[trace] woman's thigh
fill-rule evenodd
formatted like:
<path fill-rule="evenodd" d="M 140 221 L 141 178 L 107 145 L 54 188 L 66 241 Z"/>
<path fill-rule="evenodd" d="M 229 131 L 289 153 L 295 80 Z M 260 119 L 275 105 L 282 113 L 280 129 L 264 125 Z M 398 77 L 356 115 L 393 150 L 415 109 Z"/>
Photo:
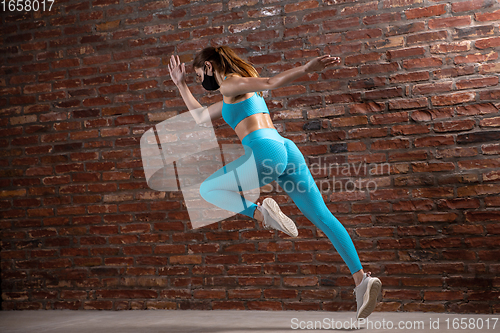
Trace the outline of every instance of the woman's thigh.
<path fill-rule="evenodd" d="M 318 189 L 303 155 L 296 145 L 292 140 L 286 139 L 285 144 L 287 151 L 288 158 L 286 167 L 283 173 L 278 177 L 277 182 L 284 191 L 287 192 L 294 201 L 298 199 L 307 200 L 308 194 L 318 194 Z"/>
<path fill-rule="evenodd" d="M 211 175 L 203 182 L 202 187 L 203 192 L 214 190 L 229 190 L 234 191 L 249 190 L 264 186 L 275 180 L 282 174 L 286 167 L 287 161 L 287 155 L 286 148 L 284 144 L 275 140 L 261 138 L 249 142 L 247 145 L 243 145 L 246 154 L 229 163 Z"/>

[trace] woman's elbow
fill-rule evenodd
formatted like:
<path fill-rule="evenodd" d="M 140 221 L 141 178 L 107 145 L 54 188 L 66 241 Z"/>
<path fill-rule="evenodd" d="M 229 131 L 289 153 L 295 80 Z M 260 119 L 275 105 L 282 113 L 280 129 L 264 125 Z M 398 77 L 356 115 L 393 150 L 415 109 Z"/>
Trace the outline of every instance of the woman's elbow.
<path fill-rule="evenodd" d="M 281 87 L 281 83 L 280 80 L 274 77 L 271 77 L 270 79 L 269 77 L 266 83 L 267 88 L 262 90 L 272 90 Z"/>
<path fill-rule="evenodd" d="M 265 83 L 265 88 L 262 90 L 272 90 L 278 88 L 279 86 L 278 82 L 274 79 L 269 77 Z"/>

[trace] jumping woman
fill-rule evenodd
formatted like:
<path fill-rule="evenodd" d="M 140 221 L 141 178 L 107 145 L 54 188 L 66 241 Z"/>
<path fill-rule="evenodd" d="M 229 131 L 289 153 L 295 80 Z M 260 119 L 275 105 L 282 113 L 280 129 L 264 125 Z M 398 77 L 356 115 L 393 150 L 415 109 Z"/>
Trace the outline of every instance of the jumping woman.
<path fill-rule="evenodd" d="M 200 186 L 200 194 L 207 201 L 223 209 L 248 216 L 257 220 L 266 228 L 273 228 L 295 237 L 299 234 L 293 221 L 283 213 L 276 202 L 269 197 L 256 204 L 246 199 L 238 192 L 234 191 L 235 175 L 229 170 L 237 170 L 239 184 L 248 189 L 250 181 L 244 176 L 249 174 L 248 163 L 244 163 L 253 155 L 258 175 L 260 187 L 275 180 L 290 197 L 302 213 L 318 228 L 325 233 L 349 268 L 356 286 L 354 290 L 357 304 L 357 318 L 365 318 L 374 310 L 381 287 L 381 281 L 364 272 L 354 245 L 347 231 L 328 209 L 306 163 L 302 154 L 294 142 L 281 136 L 273 124 L 262 91 L 275 89 L 286 85 L 306 74 L 322 70 L 339 62 L 339 58 L 324 55 L 316 58 L 301 66 L 287 70 L 272 77 L 260 77 L 254 66 L 240 58 L 229 46 L 206 47 L 195 55 L 193 66 L 197 79 L 206 90 L 219 90 L 223 96 L 223 100 L 208 106 L 198 120 L 203 122 L 217 119 L 221 117 L 234 129 L 245 150 L 245 154 L 217 171 L 206 179 Z M 189 110 L 198 110 L 204 107 L 193 97 L 186 83 L 185 64 L 180 62 L 179 57 L 172 54 L 169 65 L 170 74 Z M 246 208 L 241 211 L 237 207 L 241 207 L 242 202 Z"/>

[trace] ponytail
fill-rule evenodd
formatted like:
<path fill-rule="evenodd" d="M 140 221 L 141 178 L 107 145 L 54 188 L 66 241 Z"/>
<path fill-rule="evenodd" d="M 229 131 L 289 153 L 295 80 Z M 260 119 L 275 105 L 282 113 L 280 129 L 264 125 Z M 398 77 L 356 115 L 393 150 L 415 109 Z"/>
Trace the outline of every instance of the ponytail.
<path fill-rule="evenodd" d="M 259 77 L 257 70 L 252 65 L 252 64 L 244 60 L 237 55 L 231 47 L 223 45 L 221 46 L 204 48 L 203 50 L 196 54 L 193 63 L 193 68 L 203 68 L 205 61 L 210 61 L 218 71 L 224 75 L 234 72 L 239 74 L 243 77 Z M 256 92 L 258 95 L 263 96 L 263 92 Z"/>

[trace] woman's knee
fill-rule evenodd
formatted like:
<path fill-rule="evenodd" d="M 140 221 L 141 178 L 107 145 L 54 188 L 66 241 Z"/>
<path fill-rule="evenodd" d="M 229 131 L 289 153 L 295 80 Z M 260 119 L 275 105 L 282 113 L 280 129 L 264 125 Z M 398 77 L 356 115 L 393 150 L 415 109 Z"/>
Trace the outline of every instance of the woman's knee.
<path fill-rule="evenodd" d="M 206 201 L 210 201 L 208 200 L 210 197 L 210 193 L 213 189 L 206 180 L 204 182 L 200 184 L 199 192 L 202 198 L 206 200 Z"/>

